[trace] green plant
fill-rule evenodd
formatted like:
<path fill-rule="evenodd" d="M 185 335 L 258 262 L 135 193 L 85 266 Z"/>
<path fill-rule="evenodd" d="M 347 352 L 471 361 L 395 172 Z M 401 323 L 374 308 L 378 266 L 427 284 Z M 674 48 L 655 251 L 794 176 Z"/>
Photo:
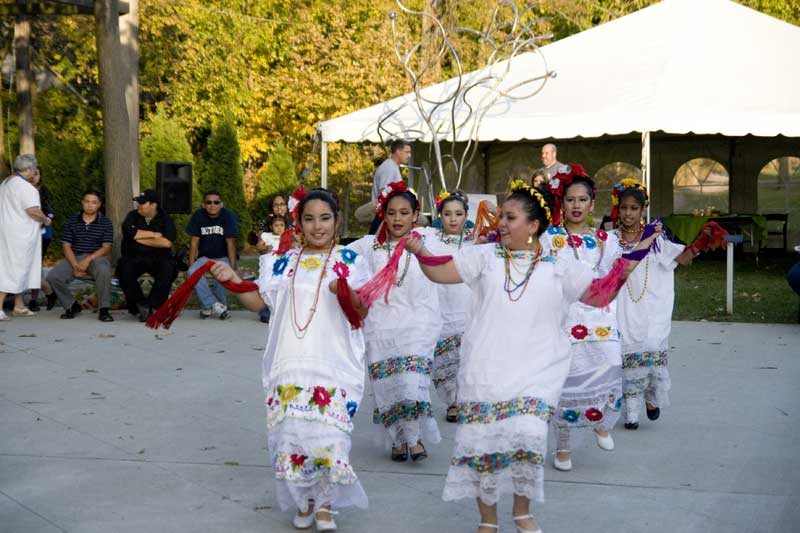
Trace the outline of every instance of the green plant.
<path fill-rule="evenodd" d="M 264 220 L 271 211 L 269 203 L 274 195 L 278 193 L 289 193 L 298 186 L 295 164 L 291 154 L 282 142 L 278 142 L 269 157 L 266 166 L 258 175 L 258 185 L 252 208 L 253 220 Z"/>

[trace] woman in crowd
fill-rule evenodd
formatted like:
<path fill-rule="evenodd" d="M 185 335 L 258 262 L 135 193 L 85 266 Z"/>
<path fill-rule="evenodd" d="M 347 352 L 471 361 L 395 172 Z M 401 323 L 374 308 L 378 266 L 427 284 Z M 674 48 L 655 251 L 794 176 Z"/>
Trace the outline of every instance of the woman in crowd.
<path fill-rule="evenodd" d="M 623 391 L 626 404 L 624 428 L 634 430 L 639 427 L 639 418 L 643 405 L 650 420 L 658 420 L 661 408 L 669 405 L 670 378 L 667 366 L 667 354 L 674 298 L 674 270 L 678 264 L 686 265 L 701 251 L 716 243 L 712 242 L 717 226 L 710 222 L 691 246 L 678 245 L 663 237 L 658 239 L 657 253 L 651 253 L 627 281 L 622 295 L 619 299 L 617 316 L 620 329 L 624 379 Z M 648 204 L 647 190 L 642 184 L 632 179 L 624 179 L 612 188 L 612 210 L 611 217 L 616 229 L 612 232 L 618 239 L 624 251 L 637 247 L 642 235 L 644 210 Z"/>
<path fill-rule="evenodd" d="M 442 329 L 434 353 L 432 373 L 432 381 L 440 397 L 448 407 L 446 415 L 447 422 L 456 422 L 457 418 L 456 400 L 458 364 L 459 352 L 467 320 L 471 302 L 471 292 L 465 284 L 445 285 L 440 283 L 437 287 L 442 320 Z M 453 255 L 475 243 L 467 223 L 468 199 L 464 191 L 456 190 L 450 193 L 444 192 L 436 199 L 435 206 L 439 215 L 437 227 L 425 228 L 424 233 L 428 247 L 435 255 Z"/>
<path fill-rule="evenodd" d="M 41 209 L 51 221 L 54 219 L 54 204 L 52 194 L 46 186 L 42 183 L 40 169 L 36 168 L 32 177 L 32 184 L 37 188 L 39 195 Z M 42 249 L 41 254 L 43 260 L 46 255 L 52 239 L 52 225 L 43 225 L 42 230 Z M 39 299 L 39 289 L 31 289 L 30 299 L 28 307 L 32 312 L 36 312 L 40 310 Z M 55 293 L 50 291 L 43 276 L 42 282 L 43 287 L 47 293 L 47 311 L 53 308 L 57 300 Z"/>
<path fill-rule="evenodd" d="M 563 330 L 570 343 L 570 367 L 553 420 L 557 433 L 557 443 L 554 467 L 565 472 L 572 469 L 570 438 L 571 429 L 592 428 L 598 445 L 602 449 L 610 451 L 614 449 L 614 443 L 609 433 L 618 419 L 622 403 L 622 369 L 615 301 L 603 309 L 576 301 L 570 305 Z M 616 235 L 609 236 L 604 230 L 594 230 L 587 222 L 587 217 L 593 212 L 596 188 L 594 182 L 580 165 L 568 164 L 550 180 L 550 187 L 556 195 L 556 218 L 560 218 L 561 225 L 551 225 L 542 238 L 544 247 L 566 262 L 579 262 L 591 269 L 595 276 L 606 275 L 622 252 Z"/>
<path fill-rule="evenodd" d="M 309 528 L 316 521 L 317 532 L 336 530 L 332 509 L 353 506 L 367 508 L 367 497 L 354 472 L 350 459 L 352 420 L 363 395 L 364 344 L 359 321 L 366 313 L 351 290 L 332 280 L 345 279 L 351 287 L 358 287 L 369 278 L 369 270 L 363 258 L 353 251 L 336 245 L 334 237 L 338 210 L 334 197 L 325 189 L 314 189 L 300 200 L 298 222 L 305 243 L 300 247 L 261 256 L 257 291 L 240 294 L 240 299 L 247 308 L 258 311 L 268 304 L 273 313 L 264 356 L 262 377 L 266 395 L 268 443 L 276 484 L 276 496 L 281 509 L 298 508 L 292 523 L 299 529 Z M 241 283 L 236 273 L 223 263 L 216 263 L 210 270 L 218 281 Z"/>
<path fill-rule="evenodd" d="M 458 379 L 458 425 L 455 447 L 444 489 L 443 499 L 476 498 L 481 517 L 478 533 L 492 533 L 498 530 L 496 505 L 501 494 L 513 493 L 513 520 L 518 532 L 529 533 L 540 531 L 529 509 L 530 499 L 543 499 L 543 460 L 546 449 L 548 427 L 569 369 L 569 342 L 560 332 L 562 315 L 571 303 L 578 300 L 593 306 L 606 306 L 651 242 L 653 235 L 641 242 L 637 254 L 616 264 L 609 275 L 601 280 L 594 280 L 595 273 L 582 263 L 544 255 L 539 239 L 551 222 L 552 196 L 548 190 L 532 188 L 520 180 L 513 184 L 511 193 L 503 203 L 498 227 L 501 243 L 466 248 L 448 262 L 434 261 L 420 239 L 410 238 L 405 244 L 407 251 L 418 255 L 424 274 L 437 283 L 466 283 L 476 296 L 473 312 L 463 338 Z"/>
<path fill-rule="evenodd" d="M 391 458 L 395 461 L 418 460 L 428 457 L 423 441 L 438 443 L 441 439 L 431 408 L 429 388 L 433 354 L 441 329 L 441 320 L 437 292 L 434 286 L 423 274 L 416 259 L 410 253 L 404 252 L 399 264 L 398 279 L 388 295 L 388 301 L 382 297 L 373 303 L 364 327 L 370 376 L 377 406 L 373 418 L 374 423 L 382 425 L 391 444 Z M 378 272 L 387 264 L 398 242 L 410 234 L 419 212 L 418 197 L 402 182 L 392 182 L 380 193 L 377 200 L 377 215 L 382 222 L 376 235 L 367 235 L 348 246 L 364 257 L 372 272 Z"/>

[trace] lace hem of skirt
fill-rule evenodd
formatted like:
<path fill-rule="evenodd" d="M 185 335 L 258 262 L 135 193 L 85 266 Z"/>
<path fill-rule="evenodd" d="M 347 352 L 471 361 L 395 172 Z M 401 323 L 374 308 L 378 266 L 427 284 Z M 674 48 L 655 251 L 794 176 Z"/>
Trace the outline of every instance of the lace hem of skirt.
<path fill-rule="evenodd" d="M 491 473 L 479 473 L 466 466 L 450 466 L 443 491 L 443 500 L 450 501 L 467 498 L 480 498 L 485 505 L 496 505 L 503 494 L 511 494 L 523 496 L 536 501 L 544 501 L 543 481 L 544 475 L 543 466 L 520 463 L 514 463 L 505 469 Z"/>

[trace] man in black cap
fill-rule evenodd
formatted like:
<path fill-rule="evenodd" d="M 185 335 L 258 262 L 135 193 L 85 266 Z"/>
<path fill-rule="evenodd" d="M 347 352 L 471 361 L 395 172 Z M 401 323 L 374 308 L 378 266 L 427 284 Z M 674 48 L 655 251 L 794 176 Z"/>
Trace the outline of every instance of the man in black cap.
<path fill-rule="evenodd" d="M 158 206 L 159 200 L 155 190 L 147 189 L 133 199 L 138 205 L 137 209 L 130 212 L 122 223 L 122 254 L 117 265 L 116 274 L 126 298 L 129 314 L 138 315 L 140 321 L 144 322 L 152 312 L 164 303 L 169 295 L 172 283 L 177 276 L 177 266 L 172 254 L 172 245 L 176 238 L 176 229 L 173 221 L 165 211 Z M 146 272 L 153 277 L 153 284 L 147 299 L 143 294 L 138 278 Z"/>

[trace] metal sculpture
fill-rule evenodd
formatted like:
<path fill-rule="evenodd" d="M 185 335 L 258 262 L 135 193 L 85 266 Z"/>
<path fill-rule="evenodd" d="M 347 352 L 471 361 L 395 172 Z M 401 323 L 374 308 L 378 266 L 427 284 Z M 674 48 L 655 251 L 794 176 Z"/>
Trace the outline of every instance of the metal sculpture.
<path fill-rule="evenodd" d="M 538 46 L 539 40 L 548 39 L 553 35 L 537 35 L 533 28 L 544 19 L 535 14 L 536 3 L 519 8 L 514 0 L 498 0 L 486 26 L 480 29 L 458 26 L 448 27 L 434 14 L 409 8 L 400 0 L 396 0 L 399 10 L 406 15 L 429 21 L 433 30 L 415 41 L 407 50 L 401 52 L 397 24 L 398 14 L 393 11 L 388 14 L 391 21 L 395 55 L 412 84 L 413 98 L 386 112 L 378 122 L 378 134 L 383 142 L 387 138 L 402 138 L 410 141 L 424 139 L 430 142 L 429 159 L 435 162 L 435 171 L 443 189 L 448 190 L 445 168 L 453 168 L 453 188 L 460 188 L 464 171 L 476 156 L 481 122 L 495 105 L 533 97 L 543 88 L 547 80 L 557 74 L 549 68 Z M 453 40 L 458 35 L 472 37 L 487 48 L 488 54 L 481 68 L 470 73 L 463 73 L 461 60 Z M 456 72 L 456 77 L 440 85 L 443 90 L 438 94 L 422 87 L 422 79 L 434 67 L 448 56 Z M 535 54 L 541 66 L 535 74 L 521 79 L 508 79 L 514 61 L 522 54 Z M 416 125 L 406 126 L 399 121 L 398 113 L 413 105 L 420 120 Z M 413 67 L 421 50 L 425 50 L 434 43 L 437 52 L 416 72 Z M 466 142 L 463 152 L 458 157 L 456 150 L 456 141 Z M 444 140 L 450 143 L 449 151 L 444 153 L 441 144 Z M 426 180 L 432 190 L 431 178 L 426 171 Z M 431 5 L 435 9 L 437 1 L 433 0 Z"/>

